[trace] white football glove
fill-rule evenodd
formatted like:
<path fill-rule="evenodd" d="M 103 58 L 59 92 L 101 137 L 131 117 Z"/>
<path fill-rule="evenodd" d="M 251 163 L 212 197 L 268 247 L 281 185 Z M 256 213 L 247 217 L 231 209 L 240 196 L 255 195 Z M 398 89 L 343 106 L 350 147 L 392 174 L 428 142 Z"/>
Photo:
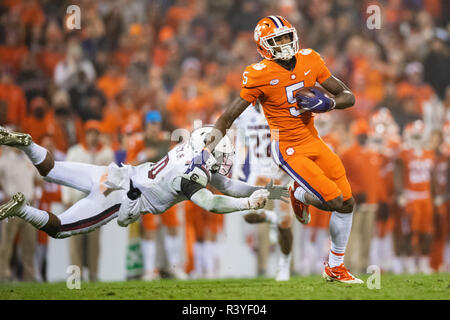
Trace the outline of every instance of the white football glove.
<path fill-rule="evenodd" d="M 439 207 L 440 206 L 445 202 L 445 197 L 441 195 L 439 195 L 435 197 L 433 201 L 435 206 Z"/>
<path fill-rule="evenodd" d="M 261 209 L 265 206 L 267 201 L 270 194 L 269 190 L 264 189 L 260 189 L 250 194 L 252 195 L 248 198 L 249 204 L 249 209 Z"/>
<path fill-rule="evenodd" d="M 402 208 L 406 206 L 407 202 L 408 202 L 406 196 L 403 194 L 402 194 L 398 196 L 397 200 L 397 204 L 401 207 L 402 207 Z"/>

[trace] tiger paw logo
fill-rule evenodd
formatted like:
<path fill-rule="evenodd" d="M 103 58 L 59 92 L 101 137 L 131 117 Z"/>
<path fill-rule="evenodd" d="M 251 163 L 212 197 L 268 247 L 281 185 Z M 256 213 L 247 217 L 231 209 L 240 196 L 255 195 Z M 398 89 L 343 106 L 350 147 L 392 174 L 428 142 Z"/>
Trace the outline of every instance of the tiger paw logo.
<path fill-rule="evenodd" d="M 286 149 L 286 154 L 290 156 L 294 154 L 295 152 L 295 150 L 291 147 L 290 147 Z"/>
<path fill-rule="evenodd" d="M 263 69 L 267 66 L 263 63 L 257 63 L 251 66 L 253 67 L 253 68 L 258 71 Z"/>
<path fill-rule="evenodd" d="M 305 55 L 309 55 L 312 51 L 311 49 L 301 49 L 299 52 L 300 54 Z"/>

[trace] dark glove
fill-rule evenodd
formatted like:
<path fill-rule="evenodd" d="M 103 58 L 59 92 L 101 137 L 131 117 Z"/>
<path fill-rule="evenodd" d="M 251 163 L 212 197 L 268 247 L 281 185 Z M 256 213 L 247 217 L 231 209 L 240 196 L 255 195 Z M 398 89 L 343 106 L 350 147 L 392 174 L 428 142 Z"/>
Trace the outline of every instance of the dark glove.
<path fill-rule="evenodd" d="M 130 188 L 128 192 L 127 193 L 128 198 L 131 200 L 135 200 L 139 197 L 140 197 L 142 193 L 141 192 L 139 189 L 134 187 L 131 178 L 130 180 Z"/>
<path fill-rule="evenodd" d="M 314 97 L 311 97 L 299 94 L 296 98 L 297 98 L 297 104 L 301 109 L 315 113 L 322 113 L 327 112 L 335 108 L 336 103 L 334 99 L 326 97 L 320 90 L 311 87 L 310 92 L 314 93 Z"/>

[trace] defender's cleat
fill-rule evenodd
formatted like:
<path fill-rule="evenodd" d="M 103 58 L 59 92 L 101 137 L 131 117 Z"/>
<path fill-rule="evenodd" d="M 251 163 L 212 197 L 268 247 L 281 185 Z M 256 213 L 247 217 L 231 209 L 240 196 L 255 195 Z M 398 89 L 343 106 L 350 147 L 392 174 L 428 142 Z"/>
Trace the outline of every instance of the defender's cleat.
<path fill-rule="evenodd" d="M 343 264 L 340 265 L 332 268 L 326 262 L 325 267 L 325 268 L 323 272 L 323 278 L 324 278 L 328 281 L 334 281 L 351 284 L 363 284 L 364 282 L 360 279 L 357 278 L 353 276 Z"/>
<path fill-rule="evenodd" d="M 9 217 L 16 216 L 22 210 L 26 203 L 25 198 L 23 194 L 19 192 L 18 194 L 13 195 L 11 199 L 2 205 L 0 207 L 0 221 Z"/>
<path fill-rule="evenodd" d="M 290 266 L 288 265 L 279 265 L 277 271 L 275 279 L 277 281 L 289 281 L 290 277 Z"/>
<path fill-rule="evenodd" d="M 294 184 L 293 187 L 289 187 L 290 197 L 292 207 L 296 218 L 300 223 L 305 224 L 309 224 L 310 220 L 311 220 L 311 216 L 309 212 L 309 205 L 307 205 L 302 202 L 295 197 L 294 193 L 296 189 L 301 186 L 296 182 L 294 180 Z"/>
<path fill-rule="evenodd" d="M 0 126 L 0 145 L 12 146 L 13 147 L 24 146 L 28 146 L 31 144 L 32 140 L 31 136 L 28 134 L 16 132 L 11 131 L 5 128 Z"/>

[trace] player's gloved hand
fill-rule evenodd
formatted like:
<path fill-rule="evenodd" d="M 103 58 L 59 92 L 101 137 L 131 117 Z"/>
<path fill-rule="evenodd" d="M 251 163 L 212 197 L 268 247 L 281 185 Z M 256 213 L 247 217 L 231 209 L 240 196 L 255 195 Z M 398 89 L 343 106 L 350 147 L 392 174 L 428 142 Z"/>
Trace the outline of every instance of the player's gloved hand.
<path fill-rule="evenodd" d="M 272 178 L 271 180 L 265 187 L 266 190 L 270 193 L 268 197 L 268 199 L 280 200 L 284 202 L 288 203 L 289 193 L 287 185 L 273 185 L 274 182 Z"/>
<path fill-rule="evenodd" d="M 261 209 L 265 206 L 267 201 L 270 194 L 268 190 L 264 189 L 260 189 L 252 193 L 248 200 L 249 202 L 249 209 Z"/>
<path fill-rule="evenodd" d="M 187 174 L 194 170 L 195 167 L 201 167 L 206 165 L 207 167 L 211 167 L 216 161 L 215 159 L 207 149 L 203 149 L 198 155 L 194 156 L 194 157 L 189 165 L 189 166 L 185 172 L 185 174 Z"/>
<path fill-rule="evenodd" d="M 435 206 L 438 207 L 445 203 L 445 197 L 442 195 L 437 195 L 433 200 Z"/>
<path fill-rule="evenodd" d="M 335 100 L 333 98 L 329 98 L 324 95 L 323 92 L 315 88 L 311 88 L 310 91 L 314 93 L 314 97 L 310 97 L 303 95 L 296 95 L 297 100 L 297 104 L 301 109 L 315 113 L 322 113 L 327 112 L 335 108 L 336 104 Z"/>
<path fill-rule="evenodd" d="M 135 200 L 140 197 L 142 193 L 141 192 L 139 189 L 134 187 L 131 178 L 130 180 L 130 184 L 129 191 L 127 193 L 128 198 L 131 200 Z"/>
<path fill-rule="evenodd" d="M 402 206 L 402 208 L 406 206 L 407 202 L 407 200 L 404 194 L 400 194 L 397 198 L 397 203 L 401 208 Z"/>

